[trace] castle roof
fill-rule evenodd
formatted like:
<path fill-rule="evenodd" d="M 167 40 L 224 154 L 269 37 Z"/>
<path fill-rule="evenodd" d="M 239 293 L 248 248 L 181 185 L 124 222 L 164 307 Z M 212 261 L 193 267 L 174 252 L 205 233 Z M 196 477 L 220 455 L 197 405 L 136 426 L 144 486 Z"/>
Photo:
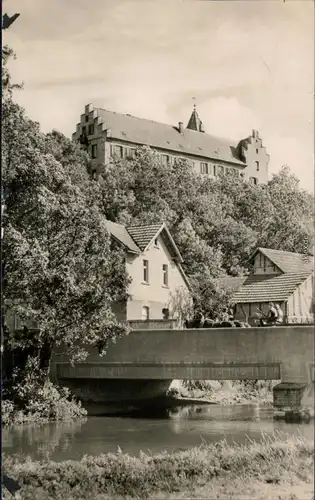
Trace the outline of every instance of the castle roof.
<path fill-rule="evenodd" d="M 202 121 L 200 119 L 195 106 L 194 107 L 194 108 L 188 123 L 187 125 L 187 129 L 194 130 L 200 132 L 204 132 Z"/>
<path fill-rule="evenodd" d="M 144 145 L 153 147 L 162 150 L 175 152 L 179 154 L 195 156 L 233 164 L 245 168 L 247 164 L 238 157 L 237 145 L 230 142 L 199 131 L 193 127 L 198 125 L 197 112 L 193 113 L 191 120 L 197 120 L 196 124 L 190 123 L 192 128 L 187 128 L 180 131 L 179 127 L 174 126 L 146 119 L 139 118 L 126 114 L 118 113 L 100 108 L 96 108 L 97 116 L 103 120 L 104 127 L 108 132 L 108 139 L 113 141 L 118 140 L 127 143 L 140 146 Z"/>

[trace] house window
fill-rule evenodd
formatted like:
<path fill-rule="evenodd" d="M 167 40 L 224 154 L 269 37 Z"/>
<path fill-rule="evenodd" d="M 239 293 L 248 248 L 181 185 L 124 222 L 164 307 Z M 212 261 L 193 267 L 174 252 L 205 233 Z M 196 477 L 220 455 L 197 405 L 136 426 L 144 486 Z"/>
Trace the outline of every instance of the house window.
<path fill-rule="evenodd" d="M 169 318 L 169 309 L 167 308 L 163 308 L 162 310 L 162 314 L 163 320 L 168 320 Z"/>
<path fill-rule="evenodd" d="M 94 133 L 94 124 L 90 124 L 88 128 L 88 135 L 93 135 Z"/>
<path fill-rule="evenodd" d="M 253 185 L 257 185 L 258 181 L 259 180 L 255 177 L 250 177 L 250 183 Z"/>
<path fill-rule="evenodd" d="M 202 162 L 200 164 L 200 173 L 204 174 L 208 174 L 209 172 L 208 163 Z"/>
<path fill-rule="evenodd" d="M 159 242 L 157 237 L 154 241 L 154 246 L 157 248 L 159 248 Z"/>
<path fill-rule="evenodd" d="M 213 175 L 216 176 L 217 174 L 217 166 L 215 165 L 213 165 Z"/>
<path fill-rule="evenodd" d="M 150 316 L 150 311 L 148 306 L 143 306 L 142 309 L 142 320 L 144 321 L 148 321 Z"/>
<path fill-rule="evenodd" d="M 92 147 L 92 157 L 93 159 L 97 158 L 97 144 L 93 144 Z"/>
<path fill-rule="evenodd" d="M 167 287 L 168 285 L 168 265 L 166 264 L 164 264 L 162 268 L 163 272 L 163 285 Z"/>
<path fill-rule="evenodd" d="M 256 150 L 256 154 L 259 154 L 259 150 L 257 148 Z"/>
<path fill-rule="evenodd" d="M 149 283 L 149 261 L 147 260 L 143 260 L 143 282 L 145 283 Z"/>
<path fill-rule="evenodd" d="M 259 161 L 257 161 L 255 162 L 256 166 L 256 171 L 259 171 Z"/>
<path fill-rule="evenodd" d="M 249 303 L 249 311 L 248 314 L 250 318 L 252 314 L 252 305 L 253 304 Z"/>

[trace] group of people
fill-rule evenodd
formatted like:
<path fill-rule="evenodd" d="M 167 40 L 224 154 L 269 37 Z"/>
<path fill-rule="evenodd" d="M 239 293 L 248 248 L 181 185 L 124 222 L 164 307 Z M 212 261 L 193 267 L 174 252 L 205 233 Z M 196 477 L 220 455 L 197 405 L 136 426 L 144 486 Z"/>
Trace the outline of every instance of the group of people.
<path fill-rule="evenodd" d="M 215 319 L 206 318 L 201 311 L 196 311 L 194 317 L 190 320 L 186 320 L 185 325 L 186 328 L 205 328 L 230 327 L 234 326 L 239 327 L 247 327 L 251 326 L 247 323 L 240 322 L 235 320 L 233 308 L 224 308 L 219 316 Z M 277 303 L 269 302 L 268 314 L 264 314 L 259 308 L 257 315 L 259 319 L 255 322 L 261 326 L 274 326 L 282 324 L 284 319 L 284 314 L 279 304 Z"/>
<path fill-rule="evenodd" d="M 282 324 L 284 315 L 282 310 L 279 304 L 274 304 L 273 302 L 269 302 L 269 309 L 267 315 L 264 314 L 259 310 L 260 315 L 262 315 L 259 320 L 260 326 L 264 326 Z"/>

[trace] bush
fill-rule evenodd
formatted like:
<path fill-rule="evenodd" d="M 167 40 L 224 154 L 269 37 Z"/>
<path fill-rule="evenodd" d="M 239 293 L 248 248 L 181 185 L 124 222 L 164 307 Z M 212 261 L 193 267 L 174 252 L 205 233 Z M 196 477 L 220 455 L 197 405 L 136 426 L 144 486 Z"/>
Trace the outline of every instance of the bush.
<path fill-rule="evenodd" d="M 36 421 L 44 422 L 51 421 L 72 420 L 84 417 L 87 413 L 85 409 L 81 407 L 81 402 L 77 402 L 71 395 L 69 389 L 62 387 L 55 386 L 51 381 L 46 381 L 42 386 L 37 388 L 35 393 L 34 387 L 30 387 L 30 395 L 29 400 L 23 408 L 9 400 L 2 401 L 2 421 L 5 425 L 22 423 Z M 23 387 L 23 391 L 28 389 Z"/>
<path fill-rule="evenodd" d="M 87 414 L 86 410 L 82 408 L 81 403 L 76 401 L 67 388 L 54 385 L 47 377 L 47 371 L 40 369 L 38 359 L 33 357 L 29 357 L 23 369 L 17 368 L 14 369 L 10 388 L 4 394 L 2 405 L 2 420 L 5 425 L 39 421 L 42 422 L 68 420 L 74 420 L 83 417 Z"/>

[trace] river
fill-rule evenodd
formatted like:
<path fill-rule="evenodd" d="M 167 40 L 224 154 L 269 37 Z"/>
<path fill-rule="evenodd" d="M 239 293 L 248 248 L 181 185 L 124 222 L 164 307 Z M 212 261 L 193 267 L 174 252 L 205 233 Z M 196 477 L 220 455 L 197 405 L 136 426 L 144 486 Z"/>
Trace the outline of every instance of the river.
<path fill-rule="evenodd" d="M 79 460 L 85 455 L 99 455 L 103 453 L 116 452 L 119 446 L 123 452 L 133 455 L 138 455 L 140 451 L 155 453 L 165 450 L 169 451 L 182 450 L 207 442 L 212 443 L 224 439 L 228 442 L 246 443 L 248 438 L 258 440 L 262 439 L 262 433 L 270 435 L 278 431 L 293 435 L 301 435 L 310 440 L 314 441 L 314 428 L 313 421 L 308 424 L 289 424 L 282 421 L 273 419 L 271 406 L 260 408 L 256 405 L 243 405 L 223 406 L 217 405 L 201 406 L 195 405 L 166 411 L 158 416 L 136 414 L 132 416 L 116 417 L 88 417 L 85 422 L 63 423 L 53 423 L 40 425 L 27 425 L 5 428 L 2 432 L 2 452 L 9 455 L 23 454 L 37 460 L 51 460 L 60 461 L 70 459 Z"/>

